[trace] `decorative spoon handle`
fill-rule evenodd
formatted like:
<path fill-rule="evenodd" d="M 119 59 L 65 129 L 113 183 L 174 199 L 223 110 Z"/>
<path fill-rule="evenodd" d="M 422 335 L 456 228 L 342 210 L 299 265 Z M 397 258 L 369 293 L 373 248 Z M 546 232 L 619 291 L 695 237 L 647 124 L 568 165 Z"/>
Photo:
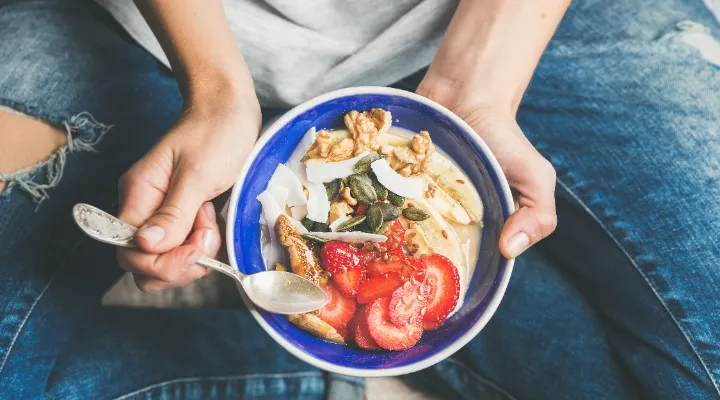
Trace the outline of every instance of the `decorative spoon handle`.
<path fill-rule="evenodd" d="M 87 235 L 96 240 L 117 246 L 130 248 L 137 247 L 134 239 L 138 229 L 133 226 L 98 208 L 88 204 L 82 203 L 78 203 L 73 208 L 73 215 L 75 220 L 78 225 Z M 217 271 L 229 276 L 239 281 L 246 276 L 231 266 L 211 258 L 203 256 L 198 260 L 198 264 Z"/>

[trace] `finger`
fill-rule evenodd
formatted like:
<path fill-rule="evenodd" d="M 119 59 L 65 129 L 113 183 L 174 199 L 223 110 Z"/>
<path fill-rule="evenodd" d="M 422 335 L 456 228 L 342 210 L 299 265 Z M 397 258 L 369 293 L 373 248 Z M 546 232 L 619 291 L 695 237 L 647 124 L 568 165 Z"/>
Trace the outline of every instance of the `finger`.
<path fill-rule="evenodd" d="M 212 202 L 205 202 L 197 213 L 193 227 L 194 230 L 189 242 L 194 243 L 203 249 L 204 255 L 212 258 L 216 256 L 221 246 L 222 239 L 219 226 L 217 222 L 215 207 Z"/>
<path fill-rule="evenodd" d="M 141 249 L 153 253 L 162 253 L 180 245 L 185 241 L 193 225 L 197 212 L 205 200 L 198 187 L 198 180 L 194 179 L 194 175 L 179 171 L 171 183 L 167 194 L 162 204 L 152 216 L 138 231 L 136 239 Z"/>
<path fill-rule="evenodd" d="M 500 238 L 500 250 L 506 258 L 515 258 L 527 249 L 552 233 L 557 225 L 554 194 L 555 182 L 555 175 L 551 165 L 546 173 L 537 173 L 533 179 L 520 186 L 519 194 L 515 197 L 516 212 L 510 216 L 506 222 Z"/>
<path fill-rule="evenodd" d="M 207 275 L 208 271 L 205 267 L 197 266 L 186 268 L 182 268 L 186 251 L 192 246 L 196 249 L 202 249 L 202 253 L 209 257 L 214 257 L 221 246 L 221 239 L 213 204 L 208 202 L 201 207 L 196 216 L 194 225 L 195 229 L 185 245 L 171 251 L 162 256 L 136 250 L 124 249 L 118 252 L 118 262 L 127 270 L 134 273 L 136 285 L 143 291 L 156 291 L 174 287 L 184 286 L 194 280 Z M 191 260 L 186 260 L 183 264 L 187 265 Z"/>
<path fill-rule="evenodd" d="M 145 252 L 135 249 L 125 249 L 121 252 L 118 252 L 118 262 L 122 268 L 129 272 L 142 275 L 166 282 L 174 282 L 179 280 L 189 273 L 195 274 L 197 272 L 202 276 L 205 272 L 205 268 L 195 264 L 203 254 L 202 249 L 195 243 L 189 243 L 178 247 L 170 251 L 159 255 Z"/>
<path fill-rule="evenodd" d="M 120 219 L 134 226 L 139 227 L 145 223 L 162 204 L 168 183 L 169 176 L 167 171 L 162 171 L 162 168 L 150 166 L 148 160 L 142 159 L 121 177 L 118 183 L 119 199 L 119 211 L 118 215 Z"/>

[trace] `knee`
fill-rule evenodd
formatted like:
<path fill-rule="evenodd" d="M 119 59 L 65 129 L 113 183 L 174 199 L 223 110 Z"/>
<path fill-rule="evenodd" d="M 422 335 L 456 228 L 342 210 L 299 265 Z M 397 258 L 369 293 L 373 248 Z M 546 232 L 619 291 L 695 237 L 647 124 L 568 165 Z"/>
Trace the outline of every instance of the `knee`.
<path fill-rule="evenodd" d="M 48 161 L 67 141 L 66 135 L 58 128 L 8 109 L 0 110 L 0 193 L 4 190 L 9 183 L 26 178 L 44 163 Z"/>

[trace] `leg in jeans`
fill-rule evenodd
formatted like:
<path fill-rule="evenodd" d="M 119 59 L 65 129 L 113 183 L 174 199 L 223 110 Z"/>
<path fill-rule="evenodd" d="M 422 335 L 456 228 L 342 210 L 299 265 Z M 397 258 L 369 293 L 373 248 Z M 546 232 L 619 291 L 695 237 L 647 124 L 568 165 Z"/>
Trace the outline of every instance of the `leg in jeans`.
<path fill-rule="evenodd" d="M 99 306 L 102 294 L 121 275 L 112 247 L 93 242 L 82 234 L 71 219 L 72 205 L 84 201 L 115 213 L 117 209 L 117 179 L 171 126 L 179 112 L 182 100 L 172 76 L 146 52 L 135 44 L 101 8 L 91 1 L 56 2 L 52 1 L 15 2 L 0 9 L 0 105 L 43 121 L 72 137 L 46 165 L 32 173 L 12 175 L 3 170 L 10 183 L 0 197 L 0 390 L 3 398 L 44 398 L 188 397 L 321 398 L 328 392 L 339 388 L 352 395 L 362 393 L 362 380 L 331 377 L 291 356 L 266 335 L 245 310 L 201 310 L 193 311 L 104 309 Z"/>
<path fill-rule="evenodd" d="M 558 398 L 717 398 L 720 375 L 720 239 L 720 69 L 716 63 L 720 26 L 701 1 L 575 1 L 542 59 L 518 114 L 521 127 L 538 149 L 555 165 L 558 173 L 558 231 L 519 259 L 507 294 L 495 317 L 477 338 L 449 360 L 408 379 L 426 383 L 445 394 L 475 398 Z"/>

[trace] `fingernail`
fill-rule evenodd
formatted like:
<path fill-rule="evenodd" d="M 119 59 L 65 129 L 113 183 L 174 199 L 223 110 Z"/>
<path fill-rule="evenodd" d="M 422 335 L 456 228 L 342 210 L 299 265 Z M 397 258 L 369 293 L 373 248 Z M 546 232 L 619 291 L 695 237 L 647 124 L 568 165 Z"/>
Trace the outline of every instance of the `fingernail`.
<path fill-rule="evenodd" d="M 216 221 L 216 217 L 215 208 L 212 202 L 206 202 L 204 206 L 204 210 L 207 216 L 214 222 Z"/>
<path fill-rule="evenodd" d="M 507 249 L 509 254 L 511 258 L 515 258 L 519 255 L 526 250 L 530 242 L 529 236 L 523 232 L 519 232 L 509 239 L 507 245 Z"/>
<path fill-rule="evenodd" d="M 165 234 L 165 230 L 159 226 L 153 225 L 151 226 L 143 227 L 138 231 L 137 235 L 143 237 L 149 244 L 154 245 L 160 242 L 164 238 Z"/>
<path fill-rule="evenodd" d="M 209 255 L 213 252 L 215 243 L 215 239 L 212 231 L 208 229 L 204 232 L 202 241 L 205 254 Z"/>

